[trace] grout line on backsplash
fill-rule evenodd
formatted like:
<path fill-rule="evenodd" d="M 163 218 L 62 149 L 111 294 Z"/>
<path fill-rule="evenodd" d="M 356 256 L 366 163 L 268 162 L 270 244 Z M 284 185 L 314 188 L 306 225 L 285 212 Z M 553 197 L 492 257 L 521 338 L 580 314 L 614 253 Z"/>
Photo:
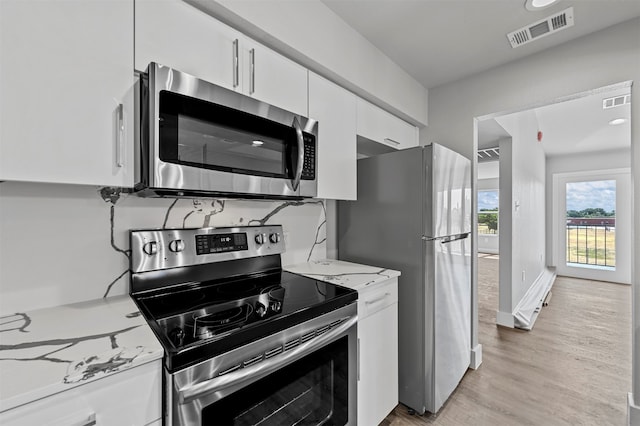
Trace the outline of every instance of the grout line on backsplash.
<path fill-rule="evenodd" d="M 129 268 L 123 272 L 108 285 L 103 297 L 104 298 L 108 297 L 108 295 L 112 288 L 118 280 L 120 280 L 126 273 L 130 272 L 130 269 Z"/>

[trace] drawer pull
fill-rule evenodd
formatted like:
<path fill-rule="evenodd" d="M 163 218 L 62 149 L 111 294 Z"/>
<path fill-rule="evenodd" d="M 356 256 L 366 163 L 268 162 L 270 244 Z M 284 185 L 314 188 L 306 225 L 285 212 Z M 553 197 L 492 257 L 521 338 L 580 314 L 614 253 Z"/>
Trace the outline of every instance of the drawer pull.
<path fill-rule="evenodd" d="M 367 305 L 370 305 L 378 303 L 382 301 L 388 297 L 392 294 L 387 292 L 381 297 L 374 299 L 370 301 L 365 301 L 366 306 Z"/>
<path fill-rule="evenodd" d="M 387 143 L 395 144 L 396 145 L 400 145 L 400 142 L 398 142 L 392 139 L 388 138 L 384 138 L 384 141 Z"/>

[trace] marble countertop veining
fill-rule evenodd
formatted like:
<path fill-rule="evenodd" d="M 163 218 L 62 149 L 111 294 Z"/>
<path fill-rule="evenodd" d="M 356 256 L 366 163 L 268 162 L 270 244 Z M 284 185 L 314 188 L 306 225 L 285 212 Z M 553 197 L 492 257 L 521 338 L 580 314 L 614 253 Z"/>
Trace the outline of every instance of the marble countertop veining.
<path fill-rule="evenodd" d="M 308 262 L 283 267 L 286 271 L 322 281 L 330 282 L 356 290 L 360 290 L 376 284 L 401 275 L 399 271 L 372 266 L 358 264 L 344 261 L 329 259 Z"/>
<path fill-rule="evenodd" d="M 126 295 L 25 312 L 0 316 L 0 413 L 18 406 L 124 370 L 162 358 L 163 349 L 132 299 Z"/>

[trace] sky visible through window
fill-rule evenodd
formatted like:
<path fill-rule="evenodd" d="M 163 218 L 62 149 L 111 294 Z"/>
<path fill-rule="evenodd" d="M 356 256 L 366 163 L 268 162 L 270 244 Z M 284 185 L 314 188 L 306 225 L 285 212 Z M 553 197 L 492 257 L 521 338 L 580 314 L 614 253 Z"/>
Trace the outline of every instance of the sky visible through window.
<path fill-rule="evenodd" d="M 478 191 L 478 211 L 482 211 L 483 209 L 488 210 L 493 210 L 499 208 L 499 199 L 498 190 L 492 190 L 488 191 Z"/>
<path fill-rule="evenodd" d="M 616 180 L 606 180 L 604 181 L 595 181 L 567 183 L 566 190 L 566 211 L 570 210 L 581 211 L 590 208 L 601 208 L 608 212 L 614 211 L 616 207 Z"/>

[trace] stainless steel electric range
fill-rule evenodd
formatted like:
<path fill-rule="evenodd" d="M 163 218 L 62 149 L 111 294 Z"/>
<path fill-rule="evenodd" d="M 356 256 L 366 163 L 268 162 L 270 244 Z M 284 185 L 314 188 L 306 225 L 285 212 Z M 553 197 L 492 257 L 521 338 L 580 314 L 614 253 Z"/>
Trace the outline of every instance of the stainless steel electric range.
<path fill-rule="evenodd" d="M 357 345 L 357 291 L 282 271 L 280 254 L 285 250 L 282 226 L 268 226 L 166 230 L 131 230 L 131 295 L 165 349 L 164 366 L 164 424 L 169 425 L 356 425 Z"/>

